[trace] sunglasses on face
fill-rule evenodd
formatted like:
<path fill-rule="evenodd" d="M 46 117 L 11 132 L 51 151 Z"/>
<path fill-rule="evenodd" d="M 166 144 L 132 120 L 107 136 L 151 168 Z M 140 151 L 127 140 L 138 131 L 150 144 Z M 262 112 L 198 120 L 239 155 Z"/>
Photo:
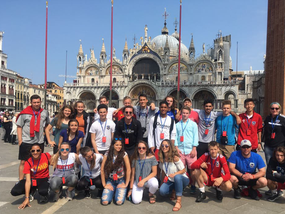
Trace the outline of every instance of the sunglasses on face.
<path fill-rule="evenodd" d="M 240 148 L 247 149 L 252 148 L 249 146 L 243 146 Z"/>
<path fill-rule="evenodd" d="M 271 110 L 279 110 L 279 108 L 271 108 Z"/>
<path fill-rule="evenodd" d="M 170 146 L 168 145 L 163 145 L 160 147 L 164 148 L 168 148 Z"/>
<path fill-rule="evenodd" d="M 133 112 L 125 111 L 125 114 L 133 114 Z"/>
<path fill-rule="evenodd" d="M 31 150 L 31 153 L 35 153 L 36 151 L 38 153 L 42 150 L 39 149 L 37 150 Z"/>
<path fill-rule="evenodd" d="M 93 157 L 94 153 L 92 155 L 88 156 L 85 157 L 89 159 Z"/>
<path fill-rule="evenodd" d="M 65 151 L 69 152 L 69 148 L 63 149 L 65 148 L 60 149 L 61 152 Z"/>
<path fill-rule="evenodd" d="M 146 150 L 146 147 L 138 147 L 138 150 Z"/>

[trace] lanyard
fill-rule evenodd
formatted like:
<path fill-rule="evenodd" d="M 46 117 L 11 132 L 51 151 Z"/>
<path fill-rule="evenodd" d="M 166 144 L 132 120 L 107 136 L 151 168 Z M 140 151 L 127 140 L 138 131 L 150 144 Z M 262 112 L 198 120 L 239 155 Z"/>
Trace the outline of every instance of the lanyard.
<path fill-rule="evenodd" d="M 271 120 L 272 132 L 272 134 L 275 127 L 274 123 L 278 120 L 279 115 L 277 115 L 277 116 L 274 122 L 273 123 L 273 118 L 271 118 Z"/>
<path fill-rule="evenodd" d="M 88 163 L 86 159 L 85 160 L 90 173 L 90 178 L 92 176 L 92 172 Z"/>
<path fill-rule="evenodd" d="M 165 174 L 168 175 L 167 171 L 168 172 L 169 161 L 166 167 L 166 162 L 164 161 L 165 170 Z"/>
<path fill-rule="evenodd" d="M 226 127 L 227 128 L 230 115 L 228 116 L 226 116 L 227 120 L 226 118 L 226 122 L 224 126 L 223 123 L 223 121 L 225 117 L 224 117 L 223 115 L 222 117 L 222 121 L 221 119 L 222 125 L 222 131 L 226 131 Z"/>
<path fill-rule="evenodd" d="M 104 129 L 103 128 L 101 120 L 99 119 L 100 124 L 102 129 L 103 135 L 104 137 L 105 135 L 105 133 L 107 121 L 106 119 Z"/>
<path fill-rule="evenodd" d="M 140 176 L 142 176 L 142 173 L 145 162 L 146 160 L 146 156 L 143 163 L 141 167 L 141 161 L 139 156 L 139 160 L 140 172 Z"/>
<path fill-rule="evenodd" d="M 246 117 L 247 122 L 248 126 L 248 129 L 250 129 L 250 126 L 253 119 L 253 114 L 250 120 L 249 121 L 247 115 Z"/>
<path fill-rule="evenodd" d="M 162 124 L 162 120 L 160 115 L 159 114 L 160 118 L 161 126 L 161 130 L 162 132 L 165 125 L 167 118 L 167 116 L 165 119 L 163 125 Z"/>
<path fill-rule="evenodd" d="M 37 172 L 38 168 L 41 158 L 41 156 L 40 156 L 37 166 L 36 170 L 33 170 L 34 178 Z M 34 159 L 32 157 L 33 169 L 34 167 Z"/>
<path fill-rule="evenodd" d="M 125 131 L 125 135 L 129 133 L 128 131 L 126 122 L 124 120 Z M 132 124 L 132 121 L 129 126 L 130 128 Z"/>
<path fill-rule="evenodd" d="M 211 157 L 208 158 L 210 158 L 211 168 L 211 174 L 213 174 L 213 171 L 216 164 L 216 162 L 218 158 L 218 156 L 217 156 L 213 165 L 212 161 L 213 161 Z"/>
<path fill-rule="evenodd" d="M 206 114 L 204 110 L 204 120 L 207 127 L 209 126 L 211 121 L 212 121 L 211 118 L 211 111 L 208 117 L 207 118 Z"/>
<path fill-rule="evenodd" d="M 182 134 L 183 137 L 183 133 L 185 129 L 186 128 L 189 121 L 189 120 L 188 118 L 185 126 L 183 129 L 183 120 L 181 120 L 181 124 Z"/>
<path fill-rule="evenodd" d="M 67 167 L 68 159 L 67 159 L 64 167 L 63 168 L 63 176 L 64 178 L 66 167 Z M 62 166 L 63 164 L 64 166 L 63 162 L 64 161 L 60 158 Z"/>

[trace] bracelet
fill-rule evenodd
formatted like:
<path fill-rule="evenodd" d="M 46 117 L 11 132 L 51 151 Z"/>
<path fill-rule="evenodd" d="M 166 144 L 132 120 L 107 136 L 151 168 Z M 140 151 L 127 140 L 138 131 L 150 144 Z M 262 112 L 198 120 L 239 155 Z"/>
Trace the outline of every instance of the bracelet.
<path fill-rule="evenodd" d="M 27 198 L 31 198 L 29 197 L 24 197 Z"/>

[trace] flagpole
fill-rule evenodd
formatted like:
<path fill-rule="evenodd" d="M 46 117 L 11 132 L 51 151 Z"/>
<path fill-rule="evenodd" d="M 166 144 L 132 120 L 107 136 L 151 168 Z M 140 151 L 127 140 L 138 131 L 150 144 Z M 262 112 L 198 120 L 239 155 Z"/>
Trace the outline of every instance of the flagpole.
<path fill-rule="evenodd" d="M 180 0 L 180 11 L 179 26 L 179 47 L 178 62 L 178 81 L 177 85 L 178 83 L 177 92 L 177 98 L 178 106 L 179 108 L 180 91 L 180 69 L 181 53 L 180 55 L 181 51 L 181 21 L 182 5 L 182 0 Z"/>
<path fill-rule="evenodd" d="M 44 104 L 44 108 L 47 109 L 46 95 L 47 91 L 46 92 L 47 88 L 47 43 L 48 27 L 48 1 L 46 1 L 46 27 L 45 42 L 45 93 Z"/>
<path fill-rule="evenodd" d="M 112 3 L 111 10 L 111 59 L 110 64 L 111 62 L 110 67 L 110 90 L 109 105 L 111 108 L 112 104 L 112 70 L 113 54 L 113 0 L 111 0 L 111 5 Z"/>

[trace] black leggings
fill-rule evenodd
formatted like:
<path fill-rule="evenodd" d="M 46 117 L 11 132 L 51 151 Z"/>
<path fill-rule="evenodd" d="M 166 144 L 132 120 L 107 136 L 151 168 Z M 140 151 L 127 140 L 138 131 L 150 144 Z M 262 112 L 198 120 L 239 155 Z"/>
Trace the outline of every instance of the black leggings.
<path fill-rule="evenodd" d="M 83 176 L 85 177 L 83 177 L 78 181 L 77 186 L 77 190 L 84 190 L 88 189 L 88 187 L 92 185 L 90 185 L 90 181 L 89 177 Z M 92 183 L 97 187 L 95 188 L 102 189 L 103 189 L 101 178 L 100 174 L 99 176 L 95 177 L 97 178 L 92 179 Z"/>
<path fill-rule="evenodd" d="M 37 183 L 37 186 L 32 186 L 31 187 L 30 192 L 35 192 L 36 189 L 38 189 L 38 191 L 39 195 L 43 196 L 47 196 L 48 195 L 48 191 L 49 187 L 48 178 L 45 178 L 41 179 L 36 179 Z M 13 187 L 11 191 L 11 195 L 16 196 L 20 195 L 25 194 L 25 186 L 26 180 L 24 179 L 22 180 L 21 180 Z M 32 181 L 31 180 L 31 185 L 32 185 Z"/>
<path fill-rule="evenodd" d="M 4 141 L 7 142 L 11 142 L 11 134 L 10 136 L 11 130 L 12 130 L 10 125 L 9 124 L 5 124 L 4 126 L 5 132 Z"/>

